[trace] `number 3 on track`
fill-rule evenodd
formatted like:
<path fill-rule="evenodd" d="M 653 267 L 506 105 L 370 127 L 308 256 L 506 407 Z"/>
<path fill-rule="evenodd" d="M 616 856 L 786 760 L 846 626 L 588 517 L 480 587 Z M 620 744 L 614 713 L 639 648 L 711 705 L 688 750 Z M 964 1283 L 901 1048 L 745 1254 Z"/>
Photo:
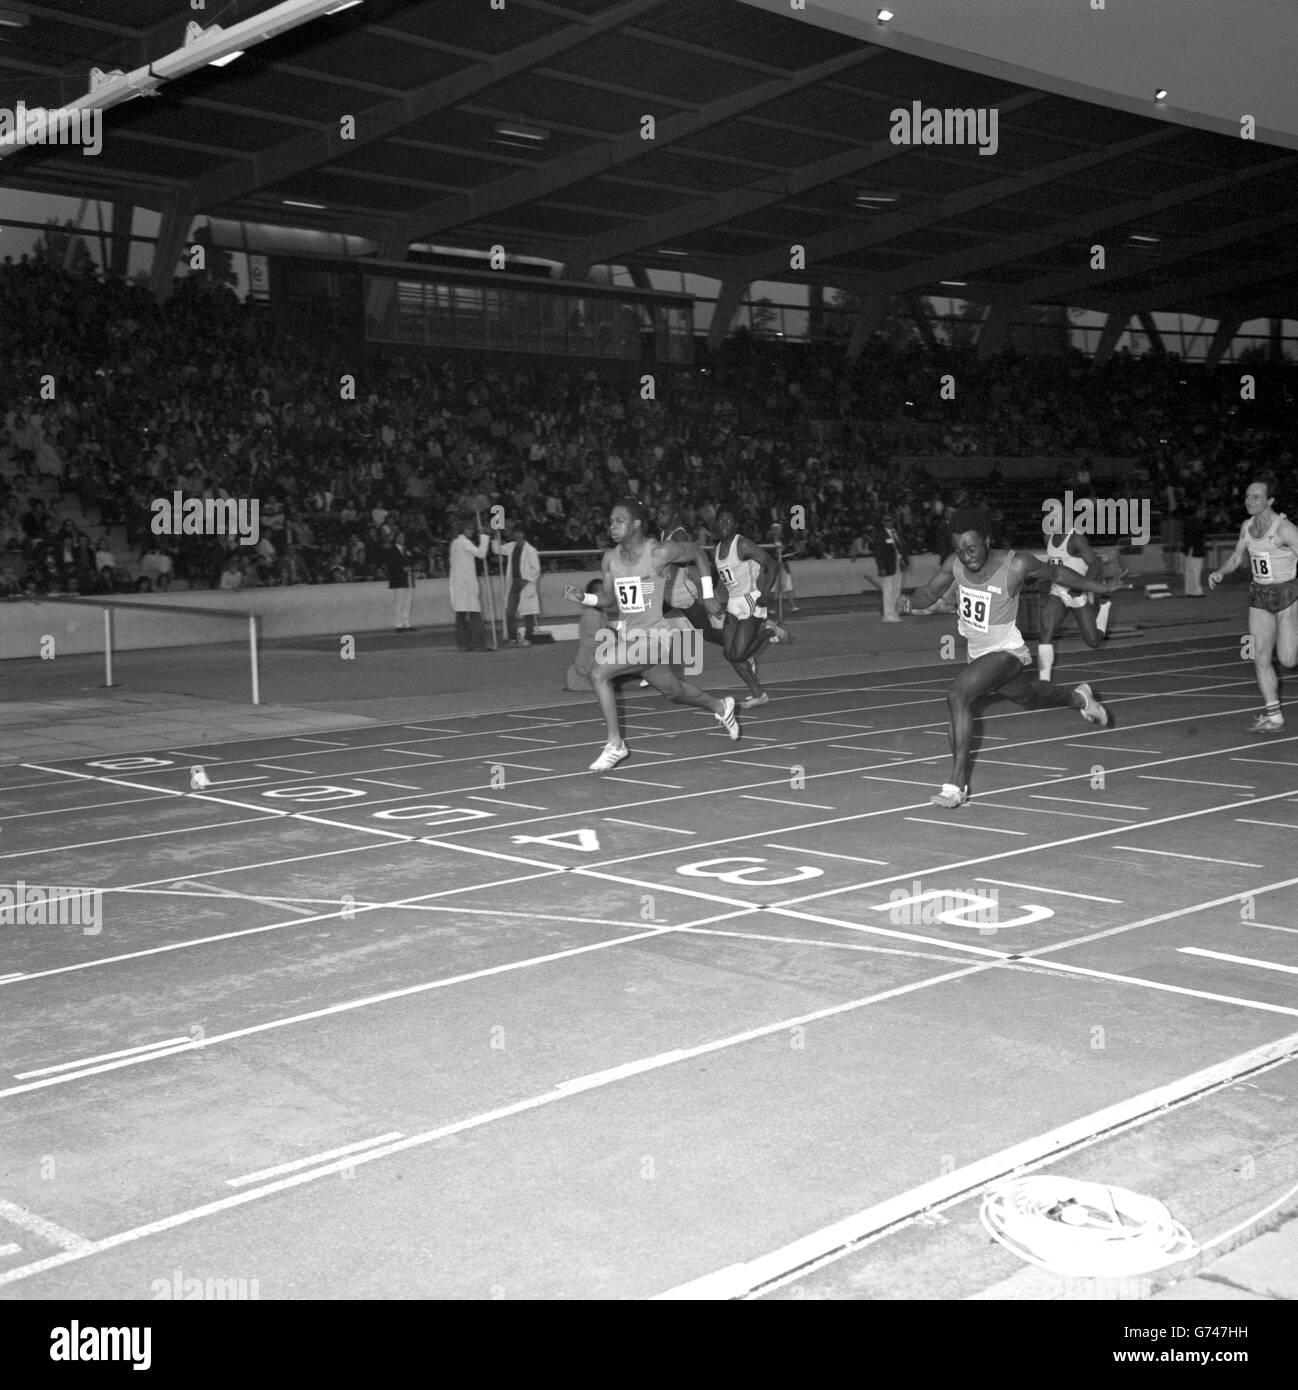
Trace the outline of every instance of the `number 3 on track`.
<path fill-rule="evenodd" d="M 808 866 L 801 866 L 792 873 L 773 877 L 759 877 L 768 861 L 758 857 L 724 857 L 677 867 L 677 873 L 687 876 L 715 878 L 728 883 L 755 886 L 775 886 L 799 882 L 821 876 L 824 870 Z M 739 864 L 747 867 L 731 869 L 716 869 L 712 865 Z"/>

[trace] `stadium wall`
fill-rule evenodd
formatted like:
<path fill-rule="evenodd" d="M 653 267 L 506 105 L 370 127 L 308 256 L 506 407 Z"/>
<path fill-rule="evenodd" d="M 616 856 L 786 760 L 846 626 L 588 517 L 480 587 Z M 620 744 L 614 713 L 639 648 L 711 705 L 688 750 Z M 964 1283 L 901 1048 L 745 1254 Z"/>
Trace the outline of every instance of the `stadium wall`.
<path fill-rule="evenodd" d="M 382 581 L 337 585 L 307 585 L 231 591 L 200 590 L 113 597 L 115 647 L 121 651 L 246 641 L 246 625 L 239 616 L 250 611 L 259 614 L 263 639 L 333 636 L 392 628 L 393 594 Z M 53 637 L 55 656 L 101 652 L 103 644 L 102 606 L 92 596 L 74 603 L 19 599 L 5 602 L 0 623 L 0 660 L 39 657 L 44 639 Z M 873 559 L 841 559 L 794 561 L 792 567 L 799 598 L 859 594 L 873 587 L 878 573 Z M 541 579 L 541 626 L 573 623 L 581 610 L 563 599 L 565 583 L 582 587 L 599 572 L 593 569 L 577 572 L 545 573 Z M 446 627 L 454 624 L 447 579 L 420 580 L 415 593 L 412 620 L 416 627 Z M 903 580 L 907 588 L 922 584 L 937 570 L 938 556 L 914 556 Z M 170 604 L 228 615 L 226 621 L 208 621 L 191 613 L 156 611 Z M 495 597 L 497 615 L 503 617 L 503 604 L 497 583 Z M 136 603 L 154 606 L 131 613 Z"/>

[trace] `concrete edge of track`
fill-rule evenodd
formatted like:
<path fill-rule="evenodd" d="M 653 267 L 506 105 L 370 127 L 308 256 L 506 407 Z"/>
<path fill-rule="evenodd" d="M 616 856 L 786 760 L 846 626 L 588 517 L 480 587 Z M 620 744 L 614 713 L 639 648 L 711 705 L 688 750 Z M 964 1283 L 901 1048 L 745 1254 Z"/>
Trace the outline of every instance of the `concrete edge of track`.
<path fill-rule="evenodd" d="M 1058 1160 L 1067 1153 L 1102 1140 L 1253 1074 L 1298 1058 L 1298 1033 L 1291 1034 L 1017 1144 L 861 1211 L 751 1261 L 724 1268 L 656 1295 L 657 1300 L 718 1301 L 750 1298 L 768 1292 L 925 1215 L 969 1199 L 992 1184 Z"/>

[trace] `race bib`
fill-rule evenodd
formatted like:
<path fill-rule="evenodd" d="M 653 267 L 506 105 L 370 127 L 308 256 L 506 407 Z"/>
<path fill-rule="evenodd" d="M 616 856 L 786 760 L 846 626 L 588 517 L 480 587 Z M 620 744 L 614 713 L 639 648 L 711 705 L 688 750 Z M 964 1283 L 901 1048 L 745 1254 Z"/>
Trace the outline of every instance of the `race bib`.
<path fill-rule="evenodd" d="M 958 613 L 961 623 L 968 628 L 982 634 L 988 634 L 989 628 L 990 598 L 984 591 L 960 585 L 959 590 Z"/>
<path fill-rule="evenodd" d="M 719 566 L 718 569 L 723 582 L 728 588 L 733 587 L 734 582 L 732 570 L 726 566 Z"/>
<path fill-rule="evenodd" d="M 647 605 L 642 576 L 616 577 L 614 583 L 616 597 L 620 610 L 625 613 L 641 613 L 646 611 Z"/>
<path fill-rule="evenodd" d="M 1265 553 L 1251 553 L 1252 576 L 1255 581 L 1268 582 L 1272 580 L 1273 574 L 1270 555 Z"/>

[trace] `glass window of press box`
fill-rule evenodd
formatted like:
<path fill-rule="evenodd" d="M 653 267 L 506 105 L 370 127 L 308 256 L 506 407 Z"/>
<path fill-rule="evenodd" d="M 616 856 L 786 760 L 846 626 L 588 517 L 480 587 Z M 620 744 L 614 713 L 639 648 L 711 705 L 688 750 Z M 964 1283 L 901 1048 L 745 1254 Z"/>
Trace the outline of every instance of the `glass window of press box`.
<path fill-rule="evenodd" d="M 377 317 L 370 320 L 369 335 L 377 341 L 436 347 L 460 347 L 573 356 L 687 362 L 692 359 L 693 322 L 691 304 L 641 295 L 586 295 L 568 290 L 535 291 L 516 287 L 399 280 Z M 366 298 L 370 303 L 369 287 L 378 277 L 366 277 Z"/>

